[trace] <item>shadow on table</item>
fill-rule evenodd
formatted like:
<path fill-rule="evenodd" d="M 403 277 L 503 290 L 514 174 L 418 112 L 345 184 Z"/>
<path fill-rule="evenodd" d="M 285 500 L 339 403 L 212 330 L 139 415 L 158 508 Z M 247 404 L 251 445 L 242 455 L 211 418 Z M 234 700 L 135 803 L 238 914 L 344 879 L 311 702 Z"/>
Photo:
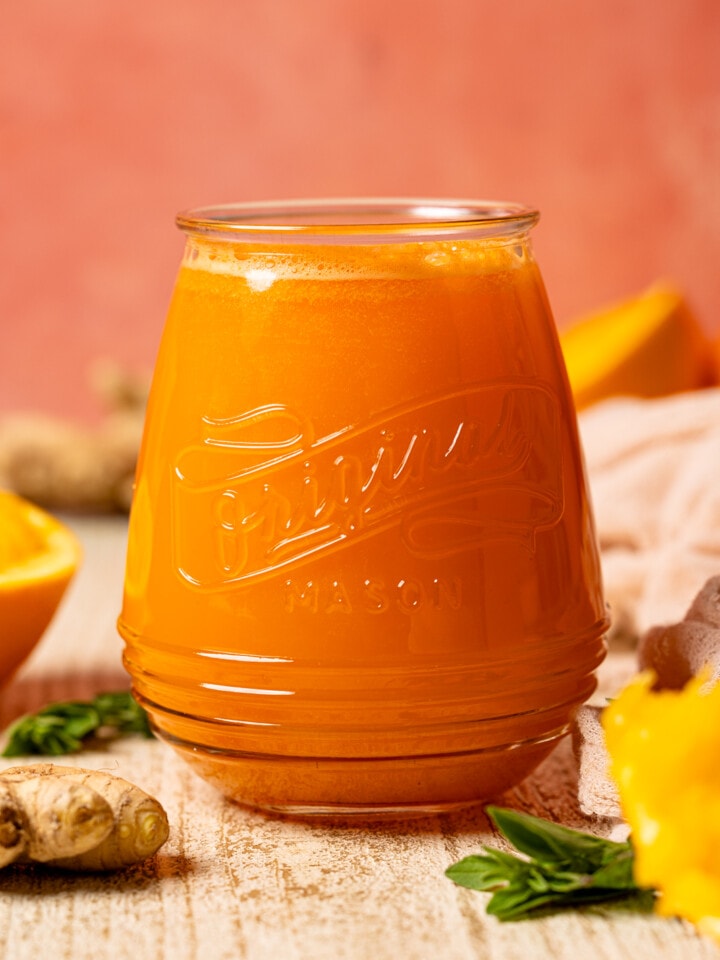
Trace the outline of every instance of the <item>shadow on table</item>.
<path fill-rule="evenodd" d="M 109 895 L 145 890 L 160 882 L 170 879 L 188 879 L 196 869 L 192 859 L 182 856 L 164 855 L 160 853 L 143 862 L 120 870 L 77 873 L 50 867 L 46 864 L 11 864 L 0 871 L 0 895 L 15 895 L 87 893 Z"/>

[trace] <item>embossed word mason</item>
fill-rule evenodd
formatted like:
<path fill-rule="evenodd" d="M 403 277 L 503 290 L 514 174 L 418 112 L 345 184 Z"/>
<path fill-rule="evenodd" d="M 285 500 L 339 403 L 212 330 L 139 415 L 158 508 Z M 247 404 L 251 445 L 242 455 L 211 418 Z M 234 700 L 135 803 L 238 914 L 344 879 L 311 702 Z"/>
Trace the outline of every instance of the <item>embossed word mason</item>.
<path fill-rule="evenodd" d="M 300 581 L 289 579 L 284 583 L 284 613 L 300 611 L 307 613 L 342 614 L 349 615 L 358 610 L 371 614 L 382 614 L 392 609 L 408 615 L 428 606 L 435 610 L 458 610 L 462 605 L 462 580 L 458 577 L 439 577 L 435 576 L 426 583 L 416 578 L 401 578 L 394 583 L 377 578 L 365 578 L 359 582 L 351 582 L 339 577 Z"/>
<path fill-rule="evenodd" d="M 560 467 L 535 454 L 535 438 L 558 433 L 558 408 L 554 394 L 536 381 L 511 381 L 471 386 L 444 395 L 421 399 L 385 412 L 368 424 L 345 426 L 320 437 L 302 415 L 279 404 L 260 407 L 231 418 L 203 418 L 199 442 L 184 449 L 175 463 L 173 495 L 174 560 L 181 577 L 198 588 L 216 589 L 262 579 L 396 527 L 410 556 L 428 559 L 446 557 L 495 539 L 518 539 L 532 551 L 536 530 L 554 525 L 562 515 L 563 495 Z M 197 516 L 199 508 L 206 519 L 203 536 L 183 520 L 186 510 Z M 503 510 L 496 509 L 497 497 L 502 496 Z"/>

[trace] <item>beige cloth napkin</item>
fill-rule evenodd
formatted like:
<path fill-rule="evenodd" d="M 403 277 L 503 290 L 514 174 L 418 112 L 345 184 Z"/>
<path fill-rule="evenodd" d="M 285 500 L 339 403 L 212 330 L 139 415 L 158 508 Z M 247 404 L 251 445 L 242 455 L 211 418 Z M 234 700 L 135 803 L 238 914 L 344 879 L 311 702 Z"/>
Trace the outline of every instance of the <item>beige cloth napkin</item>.
<path fill-rule="evenodd" d="M 653 656 L 670 672 L 683 673 L 677 665 L 691 662 L 698 649 L 706 661 L 708 647 L 719 634 L 708 621 L 698 625 L 694 612 L 700 601 L 706 613 L 709 588 L 716 598 L 720 561 L 720 389 L 715 388 L 651 400 L 616 398 L 589 408 L 579 418 L 596 518 L 606 595 L 612 613 L 611 645 L 640 645 L 639 655 L 626 650 L 617 676 L 605 677 L 605 696 L 613 694 L 640 667 L 649 665 L 658 671 Z M 573 738 L 579 764 L 578 796 L 581 809 L 587 814 L 617 820 L 621 830 L 621 812 L 616 788 L 608 773 L 604 738 L 600 724 L 601 705 L 584 705 L 576 720 Z M 689 611 L 691 622 L 682 622 Z"/>
<path fill-rule="evenodd" d="M 597 525 L 606 593 L 613 621 L 611 640 L 625 638 L 635 643 L 649 627 L 680 621 L 698 592 L 709 578 L 720 573 L 720 387 L 650 400 L 618 397 L 596 405 L 583 412 L 579 419 Z"/>

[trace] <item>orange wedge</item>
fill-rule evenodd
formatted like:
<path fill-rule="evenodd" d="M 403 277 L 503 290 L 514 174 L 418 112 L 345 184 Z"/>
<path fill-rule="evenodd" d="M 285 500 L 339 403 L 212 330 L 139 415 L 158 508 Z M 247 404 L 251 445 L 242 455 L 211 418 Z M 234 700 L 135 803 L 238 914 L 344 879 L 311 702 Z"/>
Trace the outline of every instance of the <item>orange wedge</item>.
<path fill-rule="evenodd" d="M 0 491 L 0 685 L 5 684 L 31 652 L 45 631 L 80 561 L 80 546 L 74 534 L 58 520 L 29 502 L 9 492 Z"/>
<path fill-rule="evenodd" d="M 714 381 L 712 347 L 681 294 L 670 286 L 655 286 L 634 298 L 586 317 L 561 333 L 561 343 L 576 406 L 580 409 L 605 398 L 620 394 L 645 397 L 656 397 L 706 386 Z"/>

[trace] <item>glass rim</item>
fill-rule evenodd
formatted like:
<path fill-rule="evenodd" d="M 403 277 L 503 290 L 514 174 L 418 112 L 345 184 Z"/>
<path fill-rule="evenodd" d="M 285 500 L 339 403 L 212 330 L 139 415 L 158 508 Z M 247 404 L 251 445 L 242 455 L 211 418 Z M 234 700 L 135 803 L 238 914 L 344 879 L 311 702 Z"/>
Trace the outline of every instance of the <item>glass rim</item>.
<path fill-rule="evenodd" d="M 421 198 L 329 198 L 232 203 L 192 208 L 178 213 L 175 224 L 185 233 L 235 241 L 259 240 L 314 243 L 323 242 L 367 242 L 504 237 L 514 237 L 530 230 L 539 220 L 539 210 L 523 203 L 480 200 Z"/>

